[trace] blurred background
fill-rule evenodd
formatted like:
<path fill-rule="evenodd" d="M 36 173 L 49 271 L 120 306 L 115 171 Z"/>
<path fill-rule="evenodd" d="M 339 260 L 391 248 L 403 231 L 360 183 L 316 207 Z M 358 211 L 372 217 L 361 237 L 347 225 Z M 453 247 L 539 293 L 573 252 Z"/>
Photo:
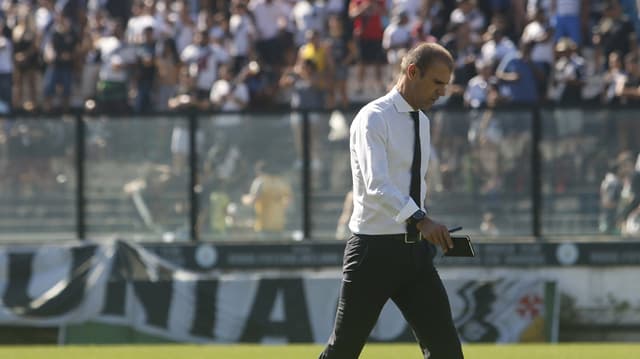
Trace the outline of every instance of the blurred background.
<path fill-rule="evenodd" d="M 341 260 L 351 208 L 348 127 L 361 105 L 391 90 L 403 55 L 418 42 L 439 42 L 455 56 L 454 76 L 445 96 L 429 112 L 432 143 L 428 184 L 429 213 L 448 226 L 462 225 L 477 245 L 478 257 L 468 260 L 437 258 L 451 297 L 457 326 L 466 342 L 579 341 L 637 341 L 640 337 L 640 293 L 634 276 L 640 265 L 640 86 L 639 16 L 635 0 L 232 0 L 58 0 L 20 1 L 2 0 L 0 14 L 0 176 L 0 331 L 4 342 L 133 342 L 140 341 L 271 342 L 324 342 L 328 336 L 335 311 Z M 371 338 L 381 341 L 412 340 L 397 312 L 387 308 Z"/>

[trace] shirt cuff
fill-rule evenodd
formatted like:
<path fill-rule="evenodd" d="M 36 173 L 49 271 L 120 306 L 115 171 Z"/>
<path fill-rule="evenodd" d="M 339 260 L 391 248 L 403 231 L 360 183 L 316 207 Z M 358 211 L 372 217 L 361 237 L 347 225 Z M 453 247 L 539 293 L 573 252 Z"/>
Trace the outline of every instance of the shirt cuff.
<path fill-rule="evenodd" d="M 400 211 L 396 217 L 393 219 L 398 223 L 403 223 L 412 215 L 417 211 L 420 209 L 411 198 L 407 203 Z"/>

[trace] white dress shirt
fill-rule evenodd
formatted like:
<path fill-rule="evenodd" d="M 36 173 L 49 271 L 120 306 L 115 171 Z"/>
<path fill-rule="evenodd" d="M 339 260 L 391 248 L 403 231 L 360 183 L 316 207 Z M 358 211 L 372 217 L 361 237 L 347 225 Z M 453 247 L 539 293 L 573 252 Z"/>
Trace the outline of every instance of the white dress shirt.
<path fill-rule="evenodd" d="M 423 203 L 417 204 L 410 197 L 411 167 L 414 149 L 414 125 L 410 112 L 414 110 L 395 88 L 386 95 L 369 103 L 358 112 L 350 128 L 350 146 L 353 183 L 354 210 L 349 223 L 349 228 L 353 233 L 364 234 L 397 234 L 406 232 L 405 222 L 414 212 L 423 207 L 426 194 L 426 174 L 431 150 L 429 118 L 420 111 L 420 129 L 421 161 L 420 176 L 424 179 L 421 183 L 420 196 Z"/>

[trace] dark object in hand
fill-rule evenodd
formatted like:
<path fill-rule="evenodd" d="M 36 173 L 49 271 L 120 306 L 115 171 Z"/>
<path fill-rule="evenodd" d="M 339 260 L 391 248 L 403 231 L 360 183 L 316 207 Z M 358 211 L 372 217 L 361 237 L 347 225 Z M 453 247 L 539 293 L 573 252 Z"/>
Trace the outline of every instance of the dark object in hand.
<path fill-rule="evenodd" d="M 444 255 L 448 257 L 475 257 L 475 252 L 472 243 L 468 235 L 454 235 L 456 236 L 451 236 L 454 246 L 447 251 Z"/>

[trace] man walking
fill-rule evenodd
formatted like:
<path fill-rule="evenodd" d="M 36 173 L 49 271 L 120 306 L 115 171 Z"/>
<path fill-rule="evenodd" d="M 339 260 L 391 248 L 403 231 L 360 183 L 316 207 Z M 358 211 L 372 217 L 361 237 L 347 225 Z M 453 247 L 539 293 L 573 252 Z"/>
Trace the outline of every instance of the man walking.
<path fill-rule="evenodd" d="M 437 245 L 445 252 L 453 246 L 447 228 L 429 218 L 425 212 L 426 177 L 430 148 L 429 118 L 419 110 L 430 108 L 437 99 L 443 95 L 451 77 L 454 62 L 448 51 L 435 43 L 423 43 L 411 49 L 402 60 L 400 77 L 394 88 L 387 94 L 363 107 L 352 122 L 350 134 L 350 144 L 354 207 L 349 226 L 353 234 L 346 244 L 343 262 L 343 281 L 334 330 L 320 359 L 354 359 L 358 357 L 386 301 L 391 298 L 399 308 L 412 328 L 425 358 L 436 359 L 463 359 L 461 347 L 453 322 L 447 294 L 432 261 Z"/>

